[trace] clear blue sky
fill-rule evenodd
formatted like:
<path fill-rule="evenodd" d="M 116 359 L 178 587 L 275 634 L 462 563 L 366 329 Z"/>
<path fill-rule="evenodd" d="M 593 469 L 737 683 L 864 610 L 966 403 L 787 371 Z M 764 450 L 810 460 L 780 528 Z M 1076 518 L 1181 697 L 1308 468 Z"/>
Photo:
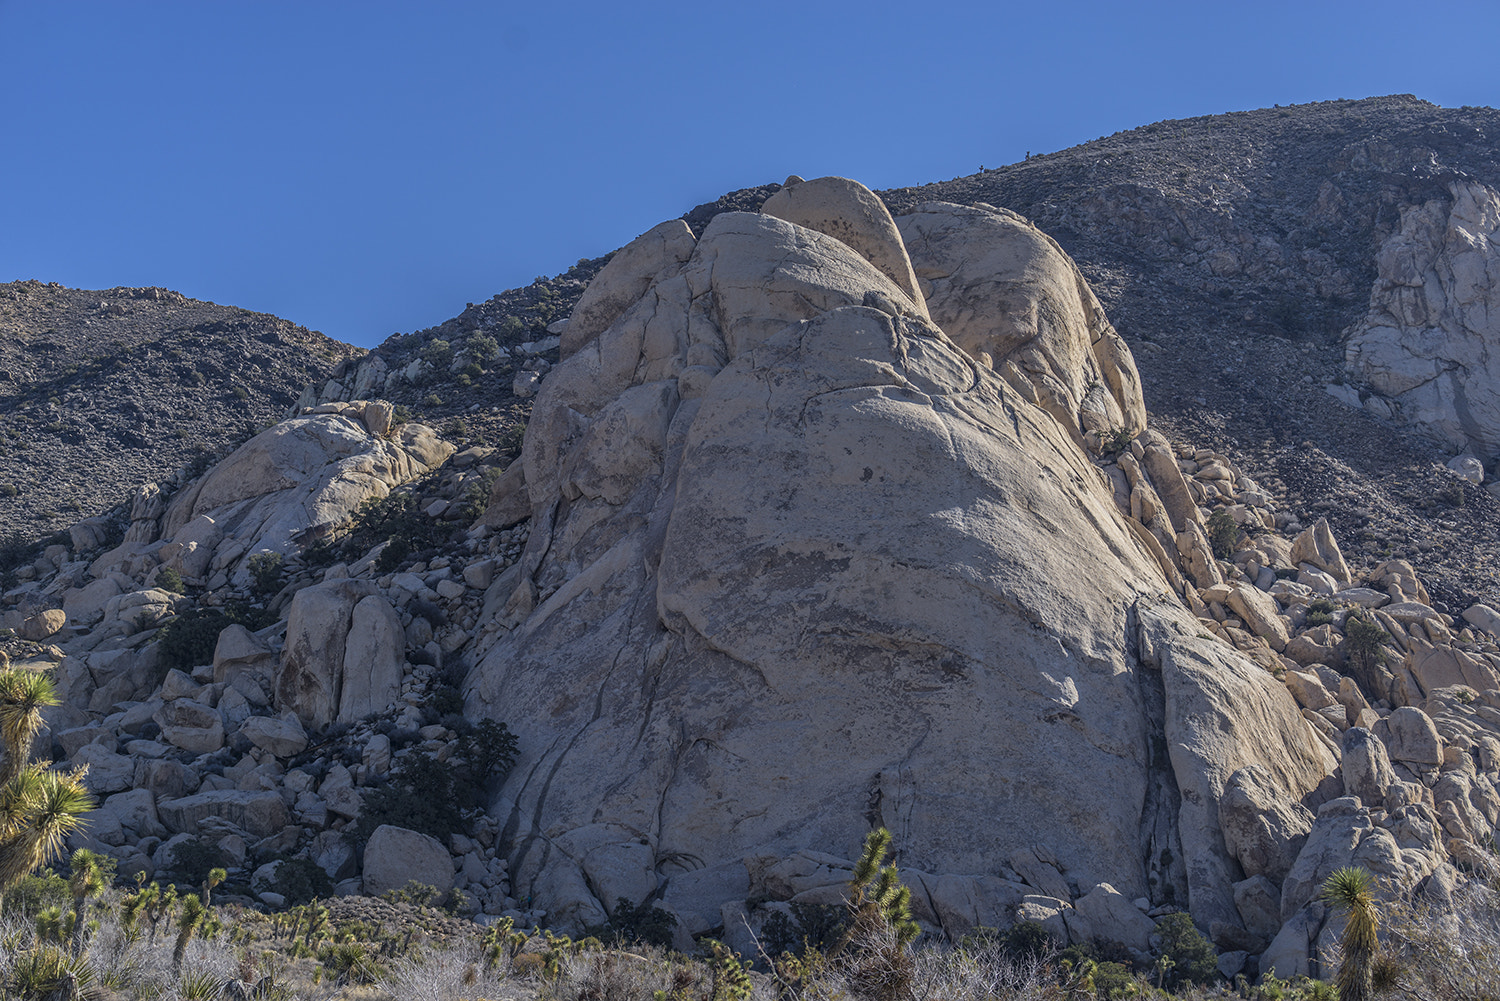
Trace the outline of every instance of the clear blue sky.
<path fill-rule="evenodd" d="M 800 175 L 846 174 L 878 188 L 951 178 L 1162 119 L 1333 98 L 1408 92 L 1445 106 L 1497 103 L 1500 3 L 1449 2 L 1435 8 L 1386 2 L 1158 3 L 1083 2 L 801 3 L 639 3 L 247 2 L 0 0 L 0 281 L 33 278 L 89 288 L 148 284 L 280 315 L 362 346 L 443 320 L 473 302 L 615 248 L 656 223 L 734 188 Z"/>

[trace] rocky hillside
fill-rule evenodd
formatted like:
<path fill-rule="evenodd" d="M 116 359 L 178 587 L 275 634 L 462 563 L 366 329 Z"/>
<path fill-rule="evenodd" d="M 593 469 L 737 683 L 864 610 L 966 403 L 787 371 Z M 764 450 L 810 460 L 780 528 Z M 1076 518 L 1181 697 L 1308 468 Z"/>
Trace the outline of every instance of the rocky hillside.
<path fill-rule="evenodd" d="M 1466 260 L 1445 244 L 1444 225 L 1459 210 L 1453 229 L 1485 227 L 1483 186 L 1500 189 L 1500 111 L 1486 108 L 1444 109 L 1405 95 L 1257 110 L 1154 124 L 952 181 L 879 193 L 897 215 L 931 199 L 1002 206 L 1032 219 L 1074 258 L 1136 357 L 1153 423 L 1177 437 L 1218 449 L 1252 473 L 1289 510 L 1328 517 L 1356 561 L 1371 566 L 1392 557 L 1421 563 L 1439 607 L 1460 610 L 1477 599 L 1500 601 L 1500 507 L 1489 494 L 1444 468 L 1449 459 L 1471 450 L 1485 467 L 1500 449 L 1483 421 L 1444 423 L 1437 411 L 1485 413 L 1496 401 L 1479 325 L 1463 308 L 1432 311 L 1443 341 L 1468 345 L 1458 359 L 1424 359 L 1400 348 L 1393 378 L 1390 363 L 1348 347 L 1380 338 L 1401 288 L 1423 281 L 1395 271 L 1416 256 L 1432 290 L 1448 289 L 1480 318 L 1485 293 L 1453 279 L 1451 271 L 1487 273 L 1484 254 Z M 393 339 L 376 351 L 394 367 L 408 364 L 422 342 L 507 322 L 528 339 L 570 311 L 601 260 L 566 275 L 506 293 L 432 329 Z M 729 193 L 683 215 L 695 236 L 721 211 L 755 211 L 782 186 L 774 183 Z M 1408 370 L 1423 367 L 1468 376 L 1467 385 L 1436 382 L 1427 399 Z M 426 398 L 469 400 L 440 377 L 427 389 L 411 384 L 403 390 L 416 407 Z M 1419 322 L 1402 332 L 1407 340 L 1432 341 Z M 510 370 L 499 387 L 507 400 Z"/>
<path fill-rule="evenodd" d="M 277 317 L 190 299 L 162 288 L 69 289 L 52 282 L 22 281 L 0 285 L 0 498 L 0 533 L 32 540 L 117 504 L 130 488 L 214 456 L 285 413 L 299 388 L 359 350 Z"/>
<path fill-rule="evenodd" d="M 701 231 L 669 219 L 612 256 L 563 318 L 536 317 L 530 340 L 508 345 L 481 329 L 426 341 L 400 369 L 379 354 L 347 364 L 307 398 L 333 397 L 264 431 L 195 480 L 136 490 L 118 546 L 85 523 L 31 562 L 4 596 L 12 653 L 55 660 L 60 696 L 46 739 L 104 801 L 73 842 L 117 858 L 121 872 L 186 881 L 207 864 L 228 869 L 223 898 L 275 910 L 311 893 L 378 894 L 418 880 L 477 920 L 578 932 L 646 914 L 683 950 L 710 935 L 752 954 L 752 938 L 843 899 L 860 839 L 874 826 L 893 831 L 913 916 L 935 941 L 1027 919 L 1056 943 L 1093 944 L 1148 970 L 1174 915 L 1185 913 L 1217 945 L 1219 974 L 1327 974 L 1339 923 L 1317 895 L 1329 872 L 1355 864 L 1373 871 L 1386 895 L 1449 909 L 1467 890 L 1500 821 L 1500 612 L 1482 603 L 1446 614 L 1412 562 L 1348 560 L 1330 523 L 1287 508 L 1234 458 L 1153 426 L 1138 365 L 1075 264 L 1045 232 L 1007 210 L 933 202 L 898 216 L 853 180 L 795 178 L 751 211 L 713 213 Z M 369 395 L 500 375 L 510 366 L 513 396 L 533 401 L 521 456 L 453 445 Z"/>

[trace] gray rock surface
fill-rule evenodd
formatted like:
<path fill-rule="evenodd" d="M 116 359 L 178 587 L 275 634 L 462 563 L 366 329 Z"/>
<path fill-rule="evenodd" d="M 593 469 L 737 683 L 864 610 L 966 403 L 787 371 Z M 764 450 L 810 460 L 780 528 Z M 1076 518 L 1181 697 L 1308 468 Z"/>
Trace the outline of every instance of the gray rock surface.
<path fill-rule="evenodd" d="M 377 896 L 387 891 L 404 889 L 409 881 L 436 888 L 444 900 L 453 884 L 453 867 L 447 848 L 430 836 L 390 825 L 381 825 L 372 832 L 363 854 L 363 889 L 367 895 Z"/>
<path fill-rule="evenodd" d="M 1132 362 L 1057 246 L 1010 214 L 933 204 L 898 223 L 918 275 L 933 284 L 932 317 L 963 317 L 963 280 L 938 293 L 941 255 L 966 246 L 1007 259 L 1006 287 L 1033 306 L 978 359 L 925 319 L 905 291 L 839 240 L 768 216 L 721 214 L 708 225 L 688 262 L 547 375 L 522 452 L 533 523 L 509 598 L 496 602 L 495 644 L 468 678 L 471 713 L 503 713 L 520 734 L 523 757 L 496 803 L 515 885 L 566 926 L 603 912 L 584 862 L 640 842 L 659 857 L 689 851 L 711 868 L 809 847 L 847 857 L 872 822 L 891 827 L 908 865 L 939 880 L 985 872 L 1047 832 L 1058 870 L 1082 888 L 1108 882 L 1129 900 L 1148 895 L 1145 860 L 1171 844 L 1217 859 L 1191 878 L 1194 906 L 1238 926 L 1215 804 L 1233 770 L 1258 763 L 1295 799 L 1313 787 L 1334 765 L 1274 679 L 1222 644 L 1202 644 L 1189 612 L 1166 600 L 1162 565 L 1117 512 L 1110 485 L 1081 447 L 1089 379 L 1109 388 L 1103 413 L 1144 415 Z M 1155 607 L 1151 674 L 1165 677 L 1170 768 L 1185 791 L 1181 819 L 1165 804 L 1146 852 L 1137 847 L 1154 778 L 1142 690 L 1131 620 L 1144 601 Z M 601 833 L 572 848 L 566 833 L 586 827 Z M 975 301 L 1000 293 L 974 272 Z M 840 768 L 808 770 L 805 761 L 837 758 Z"/>

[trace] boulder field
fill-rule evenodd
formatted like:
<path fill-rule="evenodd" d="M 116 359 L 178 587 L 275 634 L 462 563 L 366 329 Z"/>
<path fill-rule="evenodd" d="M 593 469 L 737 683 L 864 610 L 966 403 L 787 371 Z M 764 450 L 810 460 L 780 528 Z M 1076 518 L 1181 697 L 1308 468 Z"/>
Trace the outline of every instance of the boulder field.
<path fill-rule="evenodd" d="M 917 917 L 933 935 L 1034 919 L 1058 939 L 1148 948 L 1156 918 L 1185 909 L 1241 969 L 1310 973 L 1337 930 L 1315 895 L 1333 868 L 1364 864 L 1394 893 L 1442 903 L 1500 820 L 1500 613 L 1478 604 L 1460 619 L 1434 608 L 1411 563 L 1350 566 L 1325 520 L 1304 525 L 1228 459 L 1152 430 L 1135 362 L 1074 263 L 1022 216 L 983 204 L 923 203 L 896 217 L 856 181 L 792 178 L 756 212 L 719 213 L 699 235 L 674 219 L 616 253 L 556 330 L 557 363 L 530 369 L 537 393 L 521 456 L 504 470 L 492 450 L 454 448 L 377 400 L 311 402 L 194 481 L 139 488 L 124 541 L 107 548 L 103 525 L 82 523 L 6 593 L 6 625 L 54 648 L 65 705 L 52 714 L 56 757 L 87 765 L 102 807 L 78 842 L 116 855 L 124 871 L 155 872 L 189 839 L 212 843 L 270 906 L 278 859 L 311 859 L 345 894 L 400 888 L 408 859 L 441 891 L 463 890 L 471 913 L 577 933 L 625 902 L 670 910 L 680 941 L 712 932 L 736 945 L 786 904 L 837 902 L 865 832 L 889 827 Z M 442 841 L 387 822 L 361 843 L 348 837 L 369 795 L 418 754 L 452 766 L 467 724 L 429 705 L 438 686 L 461 679 L 466 717 L 504 720 L 518 738 L 519 758 L 481 818 Z M 385 561 L 383 546 L 326 568 L 303 559 L 306 544 L 339 531 L 365 500 L 411 490 L 410 510 L 452 526 L 444 548 Z M 259 629 L 227 625 L 204 663 L 164 672 L 159 626 L 249 597 L 253 555 L 284 553 L 288 572 Z M 196 590 L 191 598 L 162 589 L 169 568 Z"/>

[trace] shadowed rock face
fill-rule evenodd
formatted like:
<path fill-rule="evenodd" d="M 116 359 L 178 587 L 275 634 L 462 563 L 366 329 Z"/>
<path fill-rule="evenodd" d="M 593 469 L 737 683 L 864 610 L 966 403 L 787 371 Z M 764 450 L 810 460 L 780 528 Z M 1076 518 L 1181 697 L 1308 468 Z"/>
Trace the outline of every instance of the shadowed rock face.
<path fill-rule="evenodd" d="M 794 222 L 744 212 L 716 216 L 684 264 L 680 254 L 633 254 L 643 274 L 613 274 L 619 287 L 645 291 L 551 373 L 538 398 L 523 457 L 534 522 L 522 563 L 495 584 L 496 641 L 469 677 L 470 710 L 512 720 L 524 754 L 497 801 L 516 894 L 528 893 L 556 927 L 600 921 L 621 886 L 638 902 L 664 882 L 669 906 L 716 913 L 759 858 L 809 850 L 847 857 L 872 825 L 892 828 L 905 870 L 926 887 L 919 913 L 955 929 L 1025 893 L 1085 895 L 1104 882 L 1129 898 L 1190 899 L 1206 921 L 1238 926 L 1229 883 L 1241 877 L 1219 834 L 1215 804 L 1234 770 L 1274 758 L 1273 777 L 1295 801 L 1333 767 L 1282 687 L 1226 646 L 1202 642 L 1153 555 L 1117 510 L 1111 485 L 1081 447 L 1092 416 L 1139 431 L 1144 412 L 1133 364 L 1065 254 L 1022 219 L 1009 214 L 934 203 L 886 227 L 860 219 L 860 242 L 907 235 L 924 305 L 887 276 L 908 248 L 859 249 Z M 667 867 L 690 854 L 717 880 Z M 947 316 L 965 332 L 958 343 L 935 324 Z M 1002 262 L 988 281 L 973 260 Z M 1195 799 L 1179 821 L 1179 785 Z"/>

